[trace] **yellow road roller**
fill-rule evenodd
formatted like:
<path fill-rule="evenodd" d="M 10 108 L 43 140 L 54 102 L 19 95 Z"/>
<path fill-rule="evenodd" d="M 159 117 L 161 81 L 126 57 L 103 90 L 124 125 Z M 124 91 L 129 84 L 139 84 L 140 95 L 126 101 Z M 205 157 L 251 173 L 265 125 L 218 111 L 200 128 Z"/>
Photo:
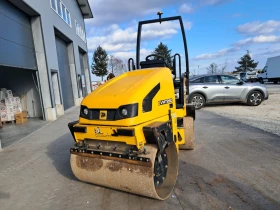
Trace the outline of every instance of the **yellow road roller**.
<path fill-rule="evenodd" d="M 74 139 L 74 143 L 70 150 L 70 158 L 71 168 L 75 176 L 82 181 L 160 200 L 166 200 L 171 194 L 177 179 L 179 162 L 178 158 L 179 150 L 186 149 L 194 149 L 194 130 L 195 110 L 193 105 L 186 104 L 189 88 L 189 69 L 187 47 L 183 23 L 181 16 L 161 18 L 161 12 L 159 18 L 145 21 L 140 21 L 138 27 L 138 33 L 136 49 L 136 63 L 131 57 L 128 62 L 129 71 L 109 80 L 100 86 L 83 99 L 80 109 L 79 120 L 67 124 Z M 180 23 L 185 51 L 186 71 L 181 72 L 181 55 L 176 53 L 173 57 L 173 69 L 168 68 L 165 58 L 160 55 L 148 55 L 145 60 L 140 62 L 140 46 L 142 25 L 176 20 Z M 179 66 L 178 71 L 175 66 Z"/>

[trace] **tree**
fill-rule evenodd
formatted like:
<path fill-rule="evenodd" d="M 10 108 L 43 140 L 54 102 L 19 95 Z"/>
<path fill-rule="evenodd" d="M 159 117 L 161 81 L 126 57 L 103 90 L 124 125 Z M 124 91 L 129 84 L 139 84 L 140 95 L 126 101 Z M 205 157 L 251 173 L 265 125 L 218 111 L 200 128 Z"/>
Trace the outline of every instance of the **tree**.
<path fill-rule="evenodd" d="M 157 54 L 163 56 L 165 58 L 168 69 L 169 67 L 172 70 L 173 69 L 173 65 L 171 57 L 171 51 L 172 51 L 171 49 L 169 50 L 166 44 L 165 46 L 161 41 L 160 43 L 155 49 L 153 52 L 153 54 Z M 155 61 L 156 60 L 161 58 L 157 56 L 154 56 Z"/>
<path fill-rule="evenodd" d="M 101 76 L 103 82 L 103 77 L 108 74 L 108 70 L 107 69 L 108 65 L 107 63 L 108 59 L 106 51 L 101 47 L 100 46 L 94 51 L 94 55 L 93 55 L 91 67 L 92 71 L 93 74 L 99 77 Z"/>
<path fill-rule="evenodd" d="M 111 55 L 109 56 L 108 65 L 109 71 L 112 71 L 110 72 L 116 75 L 116 76 L 121 74 L 125 72 L 126 70 L 126 66 L 122 60 L 118 58 L 113 55 Z"/>
<path fill-rule="evenodd" d="M 190 70 L 190 72 L 192 75 L 196 75 L 196 70 L 194 69 L 192 70 Z"/>
<path fill-rule="evenodd" d="M 208 66 L 210 67 L 207 67 L 207 71 L 210 75 L 211 74 L 219 73 L 218 66 L 216 63 L 212 63 Z"/>
<path fill-rule="evenodd" d="M 252 60 L 250 55 L 249 52 L 250 51 L 247 51 L 247 55 L 246 53 L 243 57 L 242 56 L 239 62 L 238 60 L 239 67 L 235 67 L 236 70 L 239 71 L 250 71 L 254 70 L 257 66 L 259 62 L 254 62 L 254 60 Z"/>
<path fill-rule="evenodd" d="M 220 73 L 222 73 L 222 75 L 225 71 L 227 67 L 227 60 L 225 63 L 221 68 Z"/>
<path fill-rule="evenodd" d="M 127 63 L 122 61 L 122 65 L 121 63 L 119 70 L 119 74 L 121 74 L 128 71 L 128 65 L 126 64 Z"/>

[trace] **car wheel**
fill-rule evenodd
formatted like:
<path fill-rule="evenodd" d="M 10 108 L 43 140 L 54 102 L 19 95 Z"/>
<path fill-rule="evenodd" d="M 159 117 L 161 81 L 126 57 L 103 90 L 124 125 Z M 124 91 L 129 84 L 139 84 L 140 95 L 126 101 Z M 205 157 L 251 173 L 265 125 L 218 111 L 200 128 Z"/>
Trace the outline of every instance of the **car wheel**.
<path fill-rule="evenodd" d="M 261 104 L 263 100 L 263 95 L 258 91 L 254 91 L 252 92 L 248 95 L 247 104 L 251 106 L 257 106 Z"/>
<path fill-rule="evenodd" d="M 190 99 L 190 103 L 192 103 L 195 107 L 195 109 L 199 109 L 203 107 L 205 104 L 205 98 L 200 94 L 193 94 Z"/>

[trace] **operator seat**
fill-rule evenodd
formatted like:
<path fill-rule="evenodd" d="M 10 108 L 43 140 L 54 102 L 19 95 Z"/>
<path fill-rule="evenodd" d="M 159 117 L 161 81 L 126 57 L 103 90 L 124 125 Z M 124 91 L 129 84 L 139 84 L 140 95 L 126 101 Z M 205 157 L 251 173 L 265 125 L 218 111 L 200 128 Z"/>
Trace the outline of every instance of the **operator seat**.
<path fill-rule="evenodd" d="M 156 54 L 152 54 L 147 56 L 145 61 L 141 61 L 140 63 L 141 69 L 144 68 L 148 68 L 161 67 L 165 67 L 167 66 L 165 61 L 164 57 L 161 56 Z M 162 59 L 155 59 L 151 60 L 148 58 L 153 56 L 156 56 L 160 58 Z"/>

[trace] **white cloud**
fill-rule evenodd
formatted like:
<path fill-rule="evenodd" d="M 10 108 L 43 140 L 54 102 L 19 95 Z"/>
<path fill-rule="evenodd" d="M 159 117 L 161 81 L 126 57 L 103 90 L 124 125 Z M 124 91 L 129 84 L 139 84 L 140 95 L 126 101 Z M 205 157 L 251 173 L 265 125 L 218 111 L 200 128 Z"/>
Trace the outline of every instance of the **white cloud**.
<path fill-rule="evenodd" d="M 280 30 L 280 21 L 273 20 L 269 20 L 265 22 L 256 21 L 237 26 L 237 30 L 239 33 L 248 34 L 266 34 L 275 32 L 278 30 Z"/>
<path fill-rule="evenodd" d="M 277 44 L 273 45 L 270 49 L 270 47 L 259 49 L 259 51 L 260 52 L 256 53 L 256 57 L 261 56 L 265 56 L 263 55 L 270 57 L 274 56 L 275 55 L 279 55 L 280 53 L 280 44 Z"/>
<path fill-rule="evenodd" d="M 119 58 L 125 61 L 126 62 L 127 62 L 129 58 L 133 58 L 135 63 L 136 61 L 136 52 L 134 51 L 118 51 L 120 52 L 113 53 L 115 57 Z M 152 53 L 152 50 L 143 48 L 141 49 L 140 50 L 140 60 L 144 60 L 146 56 Z"/>
<path fill-rule="evenodd" d="M 192 13 L 194 10 L 193 6 L 191 5 L 193 4 L 184 3 L 186 4 L 182 4 L 179 9 L 179 13 Z"/>
<path fill-rule="evenodd" d="M 163 11 L 163 17 L 167 16 L 164 12 L 165 8 L 170 8 L 171 6 L 184 4 L 180 7 L 186 11 L 190 11 L 192 6 L 190 4 L 186 4 L 186 0 L 141 0 L 137 1 L 133 0 L 89 0 L 90 5 L 92 9 L 92 11 L 94 18 L 90 19 L 86 19 L 85 21 L 87 25 L 96 26 L 101 26 L 114 24 L 118 24 L 134 19 L 141 20 L 146 16 L 151 14 L 154 19 L 158 18 L 157 13 L 159 11 Z M 201 0 L 196 3 L 202 6 L 206 6 L 211 5 L 209 6 L 218 5 L 232 0 Z"/>
<path fill-rule="evenodd" d="M 252 44 L 265 43 L 276 43 L 280 42 L 280 36 L 270 35 L 272 36 L 259 35 L 261 36 L 252 37 L 254 38 L 249 38 L 242 40 L 239 41 L 233 44 L 233 45 L 238 46 L 243 46 Z"/>
<path fill-rule="evenodd" d="M 232 0 L 201 0 L 200 3 L 202 5 L 216 5 L 225 3 L 230 1 Z"/>
<path fill-rule="evenodd" d="M 89 0 L 92 10 L 94 18 L 93 19 L 85 20 L 87 24 L 98 26 L 106 25 L 114 23 L 118 24 L 124 21 L 135 19 L 138 19 L 147 15 L 153 15 L 157 19 L 157 12 L 162 10 L 163 8 L 171 6 L 175 4 L 184 2 L 184 0 L 143 0 L 139 1 L 125 0 Z M 163 13 L 163 18 L 165 15 Z"/>
<path fill-rule="evenodd" d="M 116 25 L 112 25 L 107 28 L 104 28 L 98 32 L 103 35 L 89 37 L 87 40 L 88 49 L 91 51 L 95 50 L 99 45 L 107 51 L 112 52 L 116 52 L 121 51 L 119 52 L 129 51 L 135 49 L 136 45 L 137 33 L 137 28 L 136 26 L 123 29 Z M 141 37 L 141 41 L 153 40 L 154 38 L 163 39 L 169 38 L 178 33 L 180 26 L 178 22 L 174 23 L 170 22 L 164 22 L 161 24 L 155 24 L 143 25 Z M 190 30 L 192 26 L 192 22 L 184 21 L 185 30 Z M 114 28 L 114 30 L 110 29 Z"/>
<path fill-rule="evenodd" d="M 227 55 L 231 53 L 233 53 L 238 51 L 241 49 L 238 47 L 233 47 L 231 48 L 223 49 L 215 53 L 212 53 L 202 54 L 195 57 L 194 60 L 202 60 L 213 59 Z"/>

